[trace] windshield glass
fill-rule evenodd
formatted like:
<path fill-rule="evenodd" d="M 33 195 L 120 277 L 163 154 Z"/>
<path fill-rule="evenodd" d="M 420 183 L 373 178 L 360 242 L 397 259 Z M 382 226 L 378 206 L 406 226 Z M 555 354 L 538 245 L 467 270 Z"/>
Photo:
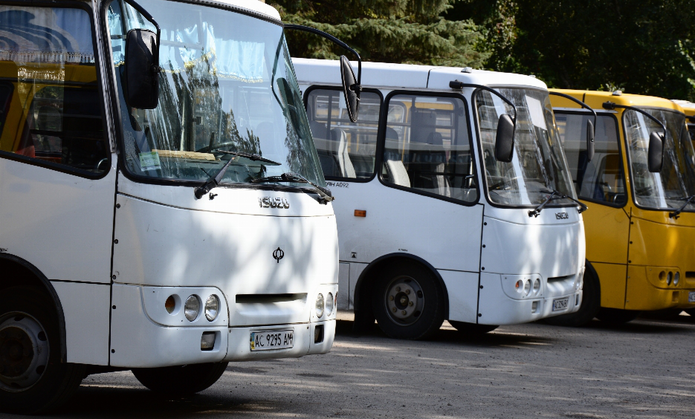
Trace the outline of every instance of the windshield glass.
<path fill-rule="evenodd" d="M 485 90 L 477 90 L 475 98 L 475 103 L 478 115 L 488 196 L 492 203 L 507 206 L 532 206 L 545 202 L 549 191 L 556 191 L 560 194 L 576 198 L 566 160 L 555 124 L 548 93 L 543 91 L 517 88 L 496 89 L 516 106 L 517 114 L 513 157 L 510 163 L 495 160 L 495 140 L 498 121 L 502 114 L 514 115 L 514 109 L 499 97 Z M 575 205 L 570 199 L 554 199 L 549 205 Z"/>
<path fill-rule="evenodd" d="M 231 185 L 250 182 L 255 179 L 291 172 L 323 187 L 325 183 L 311 138 L 305 113 L 281 26 L 242 14 L 195 4 L 156 0 L 138 0 L 139 4 L 151 14 L 161 28 L 158 106 L 154 109 L 138 109 L 127 106 L 122 89 L 124 68 L 125 34 L 133 28 L 156 29 L 128 4 L 114 0 L 108 7 L 109 26 L 122 115 L 123 149 L 126 170 L 135 176 L 163 180 L 204 182 L 232 160 L 219 183 Z"/>
<path fill-rule="evenodd" d="M 694 168 L 695 154 L 691 141 L 685 126 L 685 116 L 678 112 L 659 109 L 644 109 L 650 114 L 666 125 L 667 131 L 664 147 L 663 165 L 661 171 L 657 173 L 648 172 L 647 163 L 649 137 L 652 132 L 664 133 L 661 126 L 640 112 L 628 109 L 624 113 L 625 134 L 629 152 L 635 203 L 640 206 L 652 209 L 678 209 L 684 205 L 687 198 L 695 193 L 695 172 Z M 685 206 L 684 211 L 695 211 L 695 201 Z"/>

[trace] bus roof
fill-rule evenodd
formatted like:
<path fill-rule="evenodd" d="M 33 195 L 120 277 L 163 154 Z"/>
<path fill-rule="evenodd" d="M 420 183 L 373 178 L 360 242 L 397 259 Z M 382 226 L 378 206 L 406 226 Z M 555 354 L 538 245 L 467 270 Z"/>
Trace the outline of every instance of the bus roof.
<path fill-rule="evenodd" d="M 634 94 L 628 94 L 617 91 L 613 92 L 564 89 L 550 89 L 551 92 L 556 92 L 569 95 L 584 102 L 593 109 L 602 110 L 604 102 L 609 101 L 619 105 L 649 108 L 663 108 L 683 112 L 683 108 L 678 104 L 671 100 L 659 97 Z M 551 100 L 555 108 L 580 108 L 577 104 L 561 97 L 551 95 Z"/>
<path fill-rule="evenodd" d="M 454 90 L 448 85 L 452 81 L 457 80 L 464 83 L 475 84 L 494 87 L 517 86 L 536 88 L 546 90 L 546 84 L 532 76 L 509 73 L 497 72 L 457 67 L 447 67 L 428 65 L 399 64 L 375 62 L 362 62 L 362 85 L 366 87 L 445 90 L 450 91 Z M 293 61 L 300 83 L 317 83 L 329 85 L 336 84 L 336 75 L 340 73 L 338 60 L 329 60 L 294 58 Z M 357 62 L 352 62 L 353 68 L 357 71 Z"/>

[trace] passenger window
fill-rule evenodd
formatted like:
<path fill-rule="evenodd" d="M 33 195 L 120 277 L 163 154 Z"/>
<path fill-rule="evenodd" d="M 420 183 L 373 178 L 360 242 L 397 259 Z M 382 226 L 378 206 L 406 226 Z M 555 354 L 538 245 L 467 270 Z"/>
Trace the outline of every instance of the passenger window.
<path fill-rule="evenodd" d="M 380 96 L 373 92 L 363 91 L 361 96 L 358 121 L 354 123 L 350 122 L 342 97 L 342 93 L 337 90 L 315 89 L 310 91 L 307 100 L 307 111 L 314 141 L 324 173 L 325 178 L 354 179 L 368 179 L 373 176 L 375 167 L 377 134 L 381 101 Z"/>
<path fill-rule="evenodd" d="M 448 97 L 401 95 L 394 95 L 389 101 L 388 119 L 386 128 L 383 161 L 381 173 L 383 182 L 466 202 L 475 202 L 479 197 L 463 100 L 458 98 Z"/>
<path fill-rule="evenodd" d="M 597 121 L 595 140 L 595 155 L 589 163 L 586 158 L 586 122 L 588 117 L 593 120 L 593 116 L 577 113 L 564 113 L 556 112 L 555 117 L 576 190 L 581 199 L 613 205 L 624 205 L 627 201 L 621 156 L 618 145 L 617 127 L 615 119 L 611 116 L 599 115 Z"/>
<path fill-rule="evenodd" d="M 21 53 L 9 50 L 0 52 L 0 74 L 9 84 L 0 87 L 0 105 L 7 104 L 2 114 L 2 135 L 0 139 L 0 152 L 19 154 L 51 166 L 59 165 L 88 176 L 105 172 L 109 166 L 109 156 L 101 109 L 89 14 L 83 9 L 26 7 L 19 11 L 17 7 L 0 6 L 0 22 L 10 22 L 15 43 L 24 47 Z M 33 34 L 29 39 L 23 36 L 28 33 Z"/>

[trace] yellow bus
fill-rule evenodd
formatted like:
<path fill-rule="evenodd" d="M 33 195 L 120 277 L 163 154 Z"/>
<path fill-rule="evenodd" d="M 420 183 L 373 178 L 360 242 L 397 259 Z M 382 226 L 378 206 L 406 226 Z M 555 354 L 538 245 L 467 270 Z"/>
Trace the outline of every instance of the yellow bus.
<path fill-rule="evenodd" d="M 695 141 L 695 103 L 689 101 L 683 100 L 672 100 L 676 103 L 681 107 L 686 116 L 686 121 L 691 140 Z"/>
<path fill-rule="evenodd" d="M 695 153 L 686 128 L 685 114 L 679 105 L 668 99 L 615 92 L 558 90 L 554 92 L 581 100 L 596 111 L 596 116 L 564 97 L 551 94 L 551 101 L 578 196 L 589 208 L 584 214 L 587 251 L 583 304 L 578 312 L 548 320 L 556 324 L 584 325 L 596 317 L 605 322 L 622 323 L 634 319 L 640 312 L 664 309 L 690 309 L 695 307 L 695 162 Z M 595 139 L 592 148 L 586 141 L 586 119 L 595 121 Z"/>

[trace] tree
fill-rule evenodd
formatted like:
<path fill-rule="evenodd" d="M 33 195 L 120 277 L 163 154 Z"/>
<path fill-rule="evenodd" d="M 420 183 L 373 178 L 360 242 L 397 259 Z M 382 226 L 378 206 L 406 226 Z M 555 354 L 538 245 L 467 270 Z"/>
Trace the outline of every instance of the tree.
<path fill-rule="evenodd" d="M 482 42 L 483 38 L 480 28 L 470 20 L 449 21 L 442 16 L 457 0 L 340 0 L 334 1 L 270 0 L 270 4 L 278 8 L 285 22 L 310 26 L 326 31 L 346 42 L 358 51 L 365 60 L 404 63 L 481 67 L 490 54 Z M 344 52 L 318 36 L 294 31 L 288 34 L 288 42 L 293 56 L 320 58 L 335 58 Z"/>

